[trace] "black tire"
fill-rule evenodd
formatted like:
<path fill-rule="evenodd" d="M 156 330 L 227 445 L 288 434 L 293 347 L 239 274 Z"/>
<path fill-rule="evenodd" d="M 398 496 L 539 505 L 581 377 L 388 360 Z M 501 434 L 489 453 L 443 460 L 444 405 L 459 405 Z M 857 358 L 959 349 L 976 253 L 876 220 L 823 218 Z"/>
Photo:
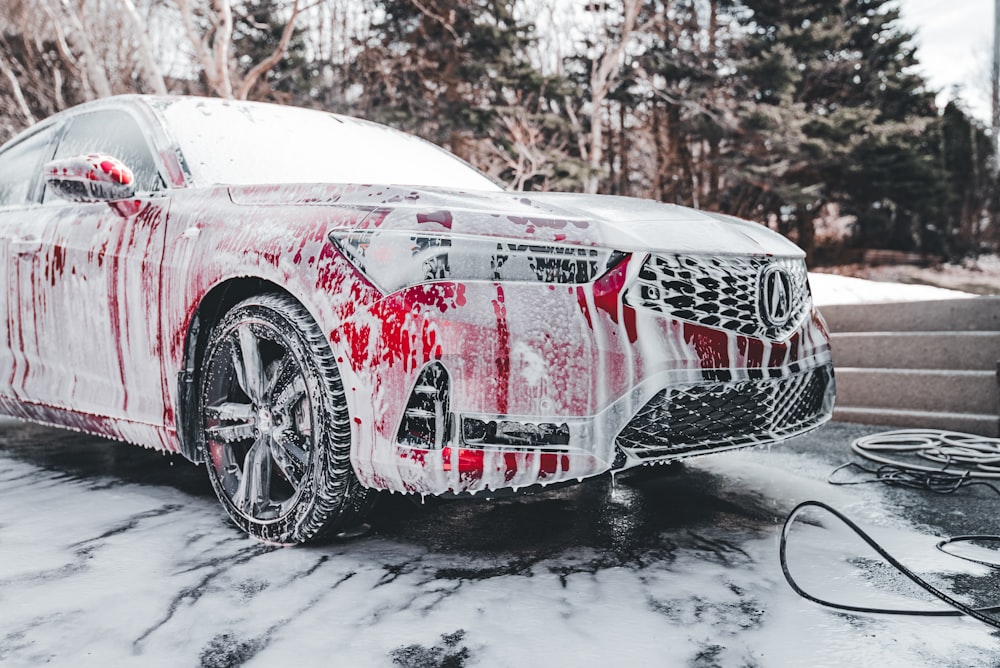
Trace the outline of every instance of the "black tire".
<path fill-rule="evenodd" d="M 350 462 L 350 424 L 344 391 L 328 341 L 308 312 L 292 298 L 275 292 L 246 299 L 229 310 L 210 334 L 203 357 L 198 388 L 198 440 L 214 490 L 233 521 L 248 534 L 268 543 L 293 544 L 355 529 L 370 509 L 373 494 L 359 484 Z"/>

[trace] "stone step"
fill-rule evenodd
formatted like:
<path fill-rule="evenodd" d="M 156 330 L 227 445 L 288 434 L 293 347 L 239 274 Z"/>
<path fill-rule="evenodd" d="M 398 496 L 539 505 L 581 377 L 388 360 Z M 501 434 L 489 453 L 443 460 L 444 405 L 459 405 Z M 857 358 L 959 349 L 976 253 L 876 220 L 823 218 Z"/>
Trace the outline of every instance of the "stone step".
<path fill-rule="evenodd" d="M 1000 421 L 996 414 L 976 414 L 941 412 L 917 411 L 870 408 L 860 408 L 848 406 L 835 408 L 833 419 L 837 421 L 905 428 L 938 429 L 954 431 L 992 437 L 1000 437 Z"/>
<path fill-rule="evenodd" d="M 933 331 L 1000 331 L 1000 297 L 977 297 L 966 299 L 876 304 L 834 305 L 825 306 L 820 309 L 832 332 Z"/>
<path fill-rule="evenodd" d="M 987 414 L 996 415 L 1000 409 L 1000 395 L 995 371 L 912 370 L 876 368 L 838 367 L 836 373 L 838 404 L 845 406 L 933 412 Z"/>
<path fill-rule="evenodd" d="M 948 332 L 845 332 L 832 334 L 832 352 L 835 365 L 845 367 L 904 369 L 922 369 L 995 370 L 1000 359 L 1000 331 L 952 331 Z"/>

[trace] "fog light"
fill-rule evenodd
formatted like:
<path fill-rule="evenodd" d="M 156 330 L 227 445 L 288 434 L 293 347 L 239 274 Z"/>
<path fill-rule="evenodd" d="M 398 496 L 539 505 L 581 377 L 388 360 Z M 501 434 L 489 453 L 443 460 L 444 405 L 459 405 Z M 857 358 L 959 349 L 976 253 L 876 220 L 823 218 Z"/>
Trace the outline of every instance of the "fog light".
<path fill-rule="evenodd" d="M 462 420 L 462 436 L 464 444 L 477 447 L 492 446 L 539 448 L 551 448 L 569 445 L 569 426 L 565 423 L 531 423 L 506 420 L 487 421 L 475 418 L 465 417 Z"/>
<path fill-rule="evenodd" d="M 450 380 L 447 370 L 440 362 L 433 362 L 424 367 L 419 375 L 404 412 L 397 436 L 398 444 L 411 447 L 431 449 L 442 449 L 450 436 L 449 393 Z"/>

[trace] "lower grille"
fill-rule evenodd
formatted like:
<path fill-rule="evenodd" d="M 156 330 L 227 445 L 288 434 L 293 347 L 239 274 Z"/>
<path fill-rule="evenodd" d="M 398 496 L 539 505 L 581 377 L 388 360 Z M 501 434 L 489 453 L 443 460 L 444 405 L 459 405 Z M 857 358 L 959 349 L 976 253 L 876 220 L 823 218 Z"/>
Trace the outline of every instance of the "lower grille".
<path fill-rule="evenodd" d="M 618 435 L 617 444 L 639 458 L 648 458 L 766 443 L 802 431 L 823 421 L 827 417 L 826 394 L 833 379 L 830 367 L 820 367 L 780 378 L 678 386 L 662 390 L 642 408 Z"/>

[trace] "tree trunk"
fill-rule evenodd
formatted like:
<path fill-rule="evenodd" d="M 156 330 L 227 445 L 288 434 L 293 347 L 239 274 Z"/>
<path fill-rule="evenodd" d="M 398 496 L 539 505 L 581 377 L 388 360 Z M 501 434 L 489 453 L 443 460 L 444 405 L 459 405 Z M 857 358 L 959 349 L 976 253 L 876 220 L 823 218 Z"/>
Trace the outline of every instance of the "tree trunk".
<path fill-rule="evenodd" d="M 68 39 L 82 52 L 87 79 L 98 98 L 112 96 L 112 90 L 105 70 L 101 61 L 97 58 L 87 32 L 80 17 L 67 0 L 63 0 L 62 5 L 70 24 L 68 32 Z M 62 33 L 62 25 L 57 25 L 56 30 Z"/>
<path fill-rule="evenodd" d="M 619 195 L 628 196 L 631 194 L 630 182 L 631 183 L 630 175 L 629 152 L 630 147 L 629 145 L 627 127 L 627 108 L 625 104 L 621 103 L 619 109 L 619 117 L 620 131 L 618 147 L 619 147 Z"/>
<path fill-rule="evenodd" d="M 815 236 L 814 219 L 810 211 L 806 210 L 802 207 L 799 207 L 796 214 L 797 236 L 798 245 L 805 251 L 807 264 L 811 267 L 813 262 L 815 249 Z"/>
<path fill-rule="evenodd" d="M 156 62 L 148 36 L 148 31 L 132 0 L 119 0 L 133 29 L 133 35 L 138 43 L 138 52 L 144 75 L 144 79 L 154 94 L 166 96 L 167 92 L 163 77 Z"/>
<path fill-rule="evenodd" d="M 222 97 L 233 98 L 233 88 L 230 75 L 230 53 L 233 30 L 232 8 L 229 0 L 214 0 L 214 6 L 217 17 L 217 23 L 213 38 L 212 49 L 213 73 L 216 89 Z"/>
<path fill-rule="evenodd" d="M 251 90 L 259 78 L 264 75 L 272 68 L 281 61 L 285 54 L 294 31 L 294 26 L 300 11 L 300 0 L 295 0 L 290 18 L 284 27 L 279 43 L 273 52 L 265 59 L 253 67 L 246 76 L 237 94 L 238 99 L 246 100 Z"/>
<path fill-rule="evenodd" d="M 663 131 L 661 127 L 661 116 L 660 105 L 654 102 L 651 112 L 652 114 L 652 129 L 654 144 L 654 161 L 655 167 L 654 184 L 654 197 L 660 201 L 665 201 L 665 192 L 666 186 L 665 182 L 666 162 L 666 148 L 663 141 Z"/>
<path fill-rule="evenodd" d="M 619 76 L 626 47 L 636 28 L 636 24 L 643 0 L 624 0 L 622 10 L 622 22 L 617 42 L 606 45 L 600 58 L 591 63 L 590 86 L 591 95 L 589 115 L 590 121 L 588 166 L 592 169 L 583 182 L 586 193 L 596 193 L 599 187 L 600 170 L 603 166 L 603 123 L 606 99 Z"/>
<path fill-rule="evenodd" d="M 36 121 L 23 95 L 23 93 L 16 76 L 7 64 L 5 59 L 2 53 L 0 53 L 0 73 L 6 78 L 11 87 L 13 94 L 15 100 L 28 125 L 33 125 Z"/>

